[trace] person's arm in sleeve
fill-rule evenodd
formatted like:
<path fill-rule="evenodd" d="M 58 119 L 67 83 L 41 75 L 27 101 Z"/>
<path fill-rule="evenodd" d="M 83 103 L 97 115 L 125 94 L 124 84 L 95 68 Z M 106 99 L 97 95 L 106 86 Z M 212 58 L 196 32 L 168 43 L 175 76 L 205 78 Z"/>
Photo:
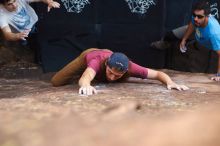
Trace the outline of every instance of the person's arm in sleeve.
<path fill-rule="evenodd" d="M 216 51 L 218 55 L 218 70 L 216 76 L 212 77 L 211 79 L 215 81 L 220 81 L 220 50 Z"/>
<path fill-rule="evenodd" d="M 78 82 L 80 87 L 79 92 L 79 94 L 84 95 L 88 95 L 97 94 L 97 93 L 96 89 L 92 86 L 91 87 L 91 82 L 94 78 L 96 74 L 96 72 L 94 71 L 95 70 L 89 67 L 86 68 L 86 69 L 79 80 L 79 82 Z"/>
<path fill-rule="evenodd" d="M 60 8 L 60 4 L 58 2 L 51 0 L 25 0 L 28 2 L 42 2 L 48 5 L 48 12 L 49 12 L 51 8 Z"/>
<path fill-rule="evenodd" d="M 130 62 L 130 67 L 129 72 L 131 75 L 131 76 L 140 78 L 145 79 L 147 78 L 150 79 L 158 80 L 166 85 L 168 89 L 172 89 L 185 90 L 190 89 L 184 85 L 179 85 L 172 81 L 170 77 L 166 74 L 164 72 L 158 71 L 144 67 L 141 66 L 132 62 Z"/>
<path fill-rule="evenodd" d="M 179 85 L 172 81 L 170 77 L 165 73 L 160 71 L 157 71 L 152 69 L 148 69 L 148 74 L 147 78 L 149 79 L 153 79 L 158 80 L 166 85 L 168 90 L 172 89 L 183 90 L 188 90 L 189 88 L 187 86 L 183 85 Z"/>
<path fill-rule="evenodd" d="M 186 44 L 186 42 L 187 40 L 194 31 L 194 27 L 192 23 L 193 22 L 190 22 L 184 35 L 182 39 L 180 44 L 180 48 L 184 48 Z"/>
<path fill-rule="evenodd" d="M 9 41 L 12 41 L 25 40 L 26 36 L 27 38 L 29 33 L 30 31 L 31 30 L 26 30 L 21 32 L 15 33 L 12 32 L 9 26 L 6 26 L 2 28 L 2 32 L 5 39 L 5 40 Z"/>

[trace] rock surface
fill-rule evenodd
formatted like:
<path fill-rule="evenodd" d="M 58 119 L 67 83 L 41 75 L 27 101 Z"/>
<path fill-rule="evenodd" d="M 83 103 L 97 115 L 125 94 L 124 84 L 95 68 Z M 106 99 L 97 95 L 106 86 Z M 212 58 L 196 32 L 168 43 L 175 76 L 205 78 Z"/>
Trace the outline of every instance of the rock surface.
<path fill-rule="evenodd" d="M 93 85 L 98 89 L 98 94 L 93 96 L 82 96 L 78 95 L 78 90 L 77 79 L 72 85 L 68 85 L 61 87 L 52 87 L 49 81 L 52 74 L 43 74 L 40 68 L 37 65 L 20 63 L 15 65 L 4 66 L 0 68 L 0 146 L 88 146 L 172 146 L 220 146 L 220 83 L 209 80 L 210 74 L 187 73 L 168 70 L 163 70 L 167 73 L 178 83 L 187 85 L 191 90 L 185 91 L 168 90 L 159 81 L 143 80 L 133 78 L 127 83 L 108 84 L 98 83 Z"/>

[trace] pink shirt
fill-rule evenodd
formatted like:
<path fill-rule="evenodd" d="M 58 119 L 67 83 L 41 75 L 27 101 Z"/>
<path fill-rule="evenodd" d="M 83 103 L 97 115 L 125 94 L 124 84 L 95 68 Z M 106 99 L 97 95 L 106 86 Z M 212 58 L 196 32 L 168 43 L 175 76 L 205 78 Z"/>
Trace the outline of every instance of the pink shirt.
<path fill-rule="evenodd" d="M 96 73 L 97 75 L 95 76 L 99 79 L 103 78 L 103 74 L 105 77 L 105 65 L 106 59 L 107 59 L 111 56 L 113 52 L 109 50 L 95 50 L 86 54 L 85 59 L 88 67 L 92 68 Z M 140 78 L 145 79 L 147 78 L 148 72 L 147 68 L 141 66 L 132 62 L 133 61 L 129 61 L 128 76 L 132 77 L 136 77 Z"/>

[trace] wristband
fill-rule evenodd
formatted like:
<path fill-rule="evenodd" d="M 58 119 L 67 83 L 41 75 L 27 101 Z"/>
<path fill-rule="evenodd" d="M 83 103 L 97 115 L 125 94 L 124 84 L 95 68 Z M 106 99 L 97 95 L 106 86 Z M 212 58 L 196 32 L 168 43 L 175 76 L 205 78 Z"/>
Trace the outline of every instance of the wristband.
<path fill-rule="evenodd" d="M 220 73 L 218 73 L 217 72 L 216 77 L 220 77 Z"/>

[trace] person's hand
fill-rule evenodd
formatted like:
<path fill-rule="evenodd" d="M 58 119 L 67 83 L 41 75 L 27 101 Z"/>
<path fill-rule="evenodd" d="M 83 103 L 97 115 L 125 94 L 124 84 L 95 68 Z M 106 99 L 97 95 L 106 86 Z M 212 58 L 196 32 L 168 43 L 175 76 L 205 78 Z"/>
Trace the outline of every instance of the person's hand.
<path fill-rule="evenodd" d="M 28 29 L 26 30 L 25 30 L 22 32 L 16 34 L 18 39 L 21 40 L 26 40 L 26 37 L 27 39 L 29 32 L 32 30 Z"/>
<path fill-rule="evenodd" d="M 220 81 L 220 76 L 218 72 L 217 75 L 211 78 L 211 80 L 218 81 Z"/>
<path fill-rule="evenodd" d="M 182 40 L 179 47 L 182 48 L 186 45 L 186 41 L 184 40 Z"/>
<path fill-rule="evenodd" d="M 179 47 L 180 47 L 180 51 L 183 53 L 185 53 L 187 50 L 186 45 L 186 41 L 184 40 L 182 40 Z"/>
<path fill-rule="evenodd" d="M 48 0 L 48 12 L 49 12 L 51 8 L 60 8 L 60 4 L 59 3 L 52 0 Z"/>
<path fill-rule="evenodd" d="M 189 88 L 187 86 L 183 85 L 179 85 L 173 82 L 168 84 L 167 83 L 167 88 L 168 90 L 175 89 L 180 90 L 178 91 L 184 90 L 188 90 Z"/>
<path fill-rule="evenodd" d="M 97 94 L 97 90 L 92 86 L 82 86 L 81 88 L 80 86 L 79 93 L 81 95 L 90 95 Z"/>

